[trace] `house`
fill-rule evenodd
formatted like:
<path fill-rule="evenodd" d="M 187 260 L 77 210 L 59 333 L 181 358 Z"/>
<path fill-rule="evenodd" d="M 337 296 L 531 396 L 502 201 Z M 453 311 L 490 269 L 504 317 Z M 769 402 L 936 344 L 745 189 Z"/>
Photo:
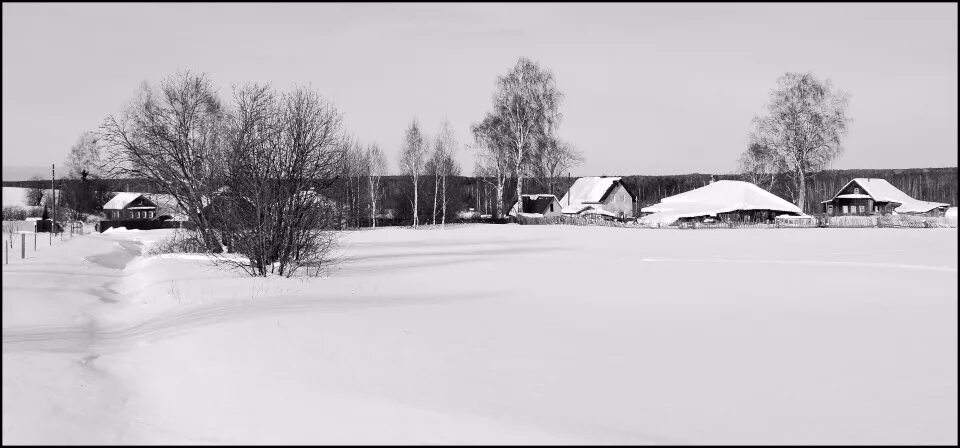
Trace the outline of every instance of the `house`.
<path fill-rule="evenodd" d="M 519 213 L 530 214 L 537 214 L 545 217 L 560 216 L 562 207 L 555 195 L 549 194 L 526 194 L 521 196 L 522 202 L 522 208 Z M 510 216 L 517 216 L 517 203 L 515 203 L 507 214 Z"/>
<path fill-rule="evenodd" d="M 898 213 L 907 214 L 920 214 L 930 216 L 942 216 L 950 204 L 917 200 L 911 197 L 885 180 L 877 178 L 855 178 L 842 187 L 832 198 L 821 202 L 823 212 L 828 216 L 851 215 L 868 215 Z"/>
<path fill-rule="evenodd" d="M 138 193 L 121 192 L 117 194 L 112 198 L 103 206 L 103 210 L 108 220 L 124 220 L 151 219 L 157 217 L 158 206 L 144 194 Z"/>
<path fill-rule="evenodd" d="M 625 218 L 634 216 L 634 207 L 635 197 L 622 182 L 620 177 L 602 177 L 582 177 L 577 179 L 560 201 L 562 214 L 572 214 L 576 215 L 589 214 L 596 214 L 611 217 Z"/>
<path fill-rule="evenodd" d="M 773 222 L 779 215 L 804 216 L 799 207 L 749 182 L 730 180 L 719 180 L 699 188 L 664 198 L 657 204 L 641 209 L 641 213 L 648 215 L 641 217 L 643 223 L 665 225 L 670 225 L 680 221 L 710 221 L 714 220 L 726 222 Z"/>

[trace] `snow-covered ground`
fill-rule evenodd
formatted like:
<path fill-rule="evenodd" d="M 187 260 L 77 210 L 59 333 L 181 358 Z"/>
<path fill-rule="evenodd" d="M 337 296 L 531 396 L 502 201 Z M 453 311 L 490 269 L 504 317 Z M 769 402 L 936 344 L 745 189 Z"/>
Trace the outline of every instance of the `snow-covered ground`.
<path fill-rule="evenodd" d="M 114 232 L 76 237 L 3 265 L 3 443 L 436 443 L 957 443 L 957 229 L 782 229 L 685 231 L 569 226 L 462 225 L 438 229 L 387 228 L 345 233 L 340 261 L 323 279 L 252 279 L 214 269 L 202 258 L 187 256 L 141 257 L 142 248 L 173 230 Z"/>

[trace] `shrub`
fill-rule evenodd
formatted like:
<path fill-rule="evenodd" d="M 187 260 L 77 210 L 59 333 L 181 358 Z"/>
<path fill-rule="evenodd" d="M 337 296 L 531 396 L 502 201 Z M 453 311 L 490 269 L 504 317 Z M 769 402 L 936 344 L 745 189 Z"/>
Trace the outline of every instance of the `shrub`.
<path fill-rule="evenodd" d="M 28 211 L 26 208 L 19 206 L 3 206 L 2 209 L 2 221 L 14 221 L 25 220 L 28 216 Z"/>
<path fill-rule="evenodd" d="M 155 255 L 175 253 L 204 253 L 209 252 L 203 243 L 193 231 L 177 230 L 169 236 L 158 241 L 151 245 L 146 251 L 146 255 Z"/>

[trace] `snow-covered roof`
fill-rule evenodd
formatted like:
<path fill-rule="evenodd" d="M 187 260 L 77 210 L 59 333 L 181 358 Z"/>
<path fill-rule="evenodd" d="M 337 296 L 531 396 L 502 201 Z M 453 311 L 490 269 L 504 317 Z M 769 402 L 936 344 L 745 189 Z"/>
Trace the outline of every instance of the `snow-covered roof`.
<path fill-rule="evenodd" d="M 521 195 L 523 202 L 523 213 L 542 214 L 548 210 L 549 205 L 557 201 L 556 196 L 551 194 L 527 194 Z M 515 216 L 517 212 L 517 207 L 518 203 L 515 202 L 507 214 L 510 216 Z"/>
<path fill-rule="evenodd" d="M 852 193 L 854 194 L 845 194 L 837 196 L 837 198 L 854 199 L 867 199 L 871 198 L 871 196 L 864 194 L 858 194 Z"/>
<path fill-rule="evenodd" d="M 118 193 L 106 203 L 103 207 L 104 210 L 121 210 L 138 198 L 144 195 L 143 193 L 123 192 Z"/>
<path fill-rule="evenodd" d="M 593 203 L 600 203 L 611 189 L 622 179 L 619 177 L 582 177 L 577 179 L 560 201 L 561 205 L 565 206 L 571 206 L 576 204 Z"/>
<path fill-rule="evenodd" d="M 949 206 L 950 204 L 917 200 L 911 197 L 884 179 L 874 178 L 854 178 L 840 189 L 841 192 L 854 181 L 863 188 L 867 195 L 877 202 L 893 202 L 901 204 L 894 210 L 899 213 L 924 213 L 936 208 Z M 852 195 L 846 194 L 834 196 L 837 198 L 844 198 L 849 197 Z"/>
<path fill-rule="evenodd" d="M 732 180 L 720 180 L 699 188 L 662 199 L 660 203 L 641 209 L 641 212 L 656 214 L 644 218 L 649 221 L 654 220 L 661 222 L 670 223 L 680 218 L 703 216 L 715 216 L 719 213 L 723 213 L 741 210 L 770 210 L 783 212 L 790 214 L 803 215 L 802 211 L 799 207 L 748 182 Z"/>

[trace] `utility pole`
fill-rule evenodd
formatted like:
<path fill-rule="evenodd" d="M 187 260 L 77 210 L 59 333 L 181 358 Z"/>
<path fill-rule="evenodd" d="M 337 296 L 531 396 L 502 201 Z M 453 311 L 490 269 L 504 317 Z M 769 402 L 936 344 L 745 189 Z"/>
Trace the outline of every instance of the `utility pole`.
<path fill-rule="evenodd" d="M 51 166 L 52 173 L 51 182 L 51 196 L 53 200 L 53 206 L 52 204 L 53 214 L 53 219 L 52 223 L 51 232 L 56 230 L 55 226 L 57 221 L 57 211 L 55 183 L 55 166 L 53 163 Z"/>

